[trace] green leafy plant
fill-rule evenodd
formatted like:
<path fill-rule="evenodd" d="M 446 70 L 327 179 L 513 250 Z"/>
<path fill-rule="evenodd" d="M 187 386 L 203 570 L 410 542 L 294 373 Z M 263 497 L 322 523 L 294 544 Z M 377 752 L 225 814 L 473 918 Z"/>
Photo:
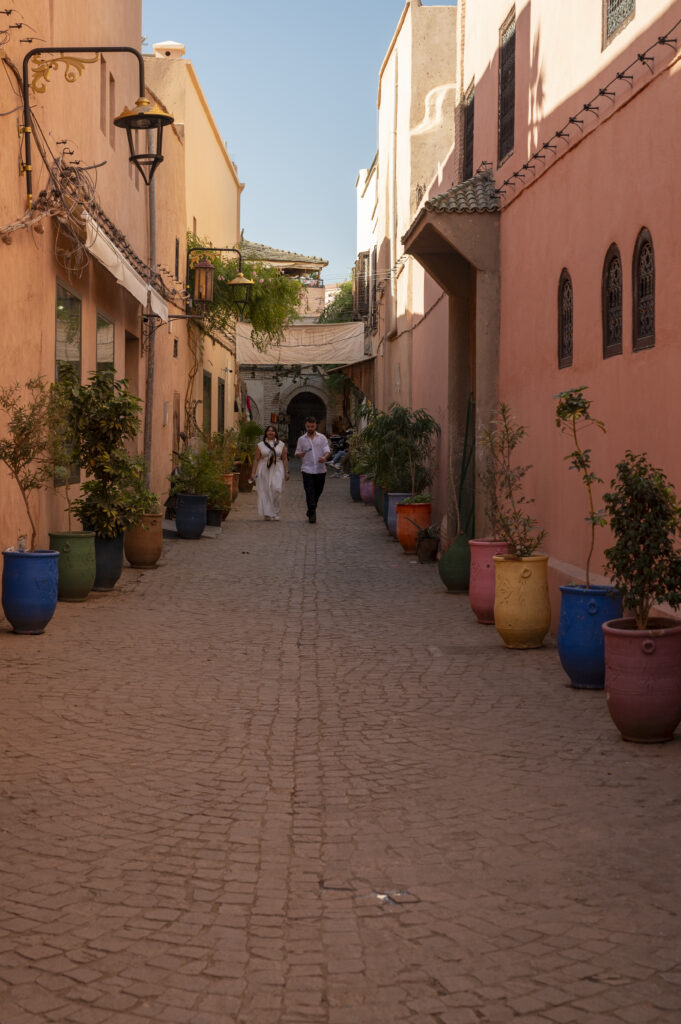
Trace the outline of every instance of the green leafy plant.
<path fill-rule="evenodd" d="M 231 500 L 231 487 L 225 482 L 220 455 L 208 445 L 203 445 L 195 451 L 187 449 L 179 455 L 177 467 L 169 478 L 171 495 L 184 494 L 205 495 L 207 499 L 208 508 L 229 509 Z"/>
<path fill-rule="evenodd" d="M 58 380 L 50 386 L 47 413 L 47 441 L 46 458 L 55 489 L 63 487 L 68 521 L 68 531 L 72 532 L 72 522 L 73 512 L 70 485 L 79 481 L 80 442 L 77 411 L 78 390 L 80 386 L 74 365 L 64 362 L 60 368 Z"/>
<path fill-rule="evenodd" d="M 440 434 L 440 428 L 436 421 L 423 409 L 412 410 L 393 402 L 386 412 L 364 405 L 359 412 L 366 420 L 366 425 L 359 435 L 354 435 L 350 442 L 352 471 L 366 473 L 374 478 L 377 484 L 393 492 L 408 491 L 413 494 L 422 491 L 432 483 L 435 440 Z M 355 470 L 356 461 L 362 468 Z"/>
<path fill-rule="evenodd" d="M 37 528 L 30 501 L 31 494 L 45 485 L 51 470 L 46 460 L 47 442 L 47 414 L 49 399 L 48 390 L 43 378 L 31 378 L 23 387 L 19 383 L 0 388 L 0 408 L 7 416 L 5 435 L 0 438 L 0 459 L 6 466 L 19 488 L 30 526 L 31 533 L 30 550 L 35 550 Z"/>
<path fill-rule="evenodd" d="M 667 603 L 676 611 L 681 605 L 681 556 L 676 546 L 681 526 L 681 509 L 673 487 L 662 470 L 650 466 L 645 453 L 637 456 L 628 450 L 616 469 L 616 476 L 611 483 L 611 490 L 604 498 L 615 543 L 604 552 L 614 585 L 621 591 L 623 604 L 634 613 L 637 629 L 646 629 L 653 604 Z"/>
<path fill-rule="evenodd" d="M 564 459 L 570 463 L 570 467 L 580 473 L 588 494 L 589 515 L 585 517 L 590 526 L 590 544 L 586 562 L 586 587 L 590 589 L 590 565 L 595 543 L 596 527 L 603 527 L 607 521 L 603 510 L 596 510 L 593 493 L 593 484 L 604 482 L 591 469 L 591 449 L 581 447 L 578 434 L 582 429 L 593 426 L 605 433 L 605 427 L 603 422 L 592 417 L 590 413 L 591 401 L 585 397 L 586 385 L 564 391 L 553 397 L 559 400 L 556 409 L 556 426 L 571 437 L 574 448 Z"/>
<path fill-rule="evenodd" d="M 417 523 L 409 517 L 406 517 L 411 524 L 417 529 L 417 540 L 424 538 L 440 539 L 440 526 L 437 524 L 430 524 L 426 526 L 423 526 Z"/>
<path fill-rule="evenodd" d="M 297 279 L 283 274 L 279 268 L 266 266 L 261 263 L 243 260 L 242 273 L 253 282 L 244 319 L 251 323 L 251 340 L 255 347 L 261 350 L 281 342 L 284 329 L 298 317 L 302 285 Z M 190 255 L 198 260 L 207 259 L 215 267 L 213 300 L 206 312 L 202 328 L 209 333 L 216 331 L 225 332 L 231 330 L 240 317 L 229 283 L 238 273 L 238 260 L 225 259 L 221 253 L 197 252 Z M 188 233 L 186 246 L 211 246 L 210 241 Z M 189 290 L 193 290 L 193 271 L 190 271 Z"/>
<path fill-rule="evenodd" d="M 134 439 L 139 432 L 141 401 L 129 391 L 126 381 L 116 379 L 111 370 L 102 370 L 90 375 L 88 385 L 79 385 L 73 395 L 74 411 L 79 440 L 79 462 L 89 476 L 81 488 L 81 496 L 72 503 L 75 514 L 85 527 L 93 530 L 101 537 L 115 537 L 139 521 L 139 506 L 136 491 L 136 459 L 126 451 L 125 442 Z"/>
<path fill-rule="evenodd" d="M 242 420 L 238 426 L 236 434 L 236 458 L 243 464 L 251 465 L 253 462 L 258 441 L 263 436 L 263 428 L 254 421 L 248 420 Z"/>
<path fill-rule="evenodd" d="M 402 500 L 401 504 L 432 503 L 432 495 L 429 493 L 422 493 L 420 494 L 414 494 Z"/>
<path fill-rule="evenodd" d="M 353 320 L 353 289 L 352 280 L 341 282 L 337 293 L 324 309 L 318 318 L 318 323 L 333 323 L 348 322 Z"/>
<path fill-rule="evenodd" d="M 494 536 L 506 541 L 509 545 L 511 556 L 518 558 L 531 556 L 546 536 L 545 530 L 538 530 L 537 520 L 525 510 L 535 500 L 526 498 L 523 493 L 524 478 L 532 465 L 513 465 L 512 461 L 515 451 L 526 435 L 526 428 L 518 423 L 507 405 L 502 402 L 498 406 L 489 426 L 482 431 L 481 444 L 487 451 L 487 462 L 482 474 L 487 493 L 486 511 L 494 532 Z"/>

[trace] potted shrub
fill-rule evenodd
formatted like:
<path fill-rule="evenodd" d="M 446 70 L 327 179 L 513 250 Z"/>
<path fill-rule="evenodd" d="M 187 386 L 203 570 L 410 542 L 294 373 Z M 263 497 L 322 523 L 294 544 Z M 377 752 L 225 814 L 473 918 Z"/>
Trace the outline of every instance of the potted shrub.
<path fill-rule="evenodd" d="M 94 531 L 75 530 L 71 485 L 80 481 L 79 457 L 80 443 L 76 412 L 76 400 L 79 383 L 72 364 L 64 364 L 60 369 L 59 379 L 50 386 L 47 416 L 47 450 L 46 457 L 55 491 L 62 489 L 67 517 L 67 531 L 50 531 L 50 547 L 60 553 L 58 561 L 58 597 L 62 602 L 83 602 L 93 587 L 96 573 Z"/>
<path fill-rule="evenodd" d="M 508 542 L 501 538 L 501 527 L 499 519 L 500 490 L 499 461 L 492 458 L 488 450 L 480 476 L 484 492 L 484 511 L 491 532 L 490 536 L 468 540 L 471 561 L 470 564 L 469 603 L 479 623 L 494 625 L 495 579 L 494 556 L 507 554 L 509 550 Z M 482 430 L 480 441 L 481 447 L 489 449 L 493 441 L 491 433 L 495 424 L 493 420 L 491 426 Z"/>
<path fill-rule="evenodd" d="M 155 568 L 161 556 L 163 547 L 163 516 L 158 496 L 147 487 L 145 481 L 146 469 L 144 461 L 140 458 L 133 460 L 131 467 L 131 482 L 127 490 L 137 509 L 137 522 L 126 529 L 124 540 L 124 555 L 131 567 L 144 569 Z"/>
<path fill-rule="evenodd" d="M 557 396 L 556 425 L 570 437 L 573 450 L 564 458 L 581 477 L 587 492 L 589 514 L 585 517 L 591 528 L 585 570 L 585 584 L 573 583 L 561 586 L 561 607 L 557 643 L 561 663 L 574 688 L 603 689 L 605 673 L 603 622 L 622 615 L 621 598 L 613 587 L 592 584 L 590 566 L 595 544 L 596 529 L 605 525 L 606 519 L 603 511 L 596 509 L 593 491 L 594 484 L 603 482 L 593 471 L 591 465 L 591 450 L 582 445 L 579 435 L 585 429 L 593 427 L 605 432 L 604 424 L 590 415 L 591 401 L 585 397 L 586 386 L 566 390 Z"/>
<path fill-rule="evenodd" d="M 49 466 L 46 461 L 47 437 L 46 425 L 49 396 L 44 382 L 40 377 L 27 381 L 24 389 L 18 384 L 0 388 L 0 409 L 8 416 L 4 436 L 0 436 L 0 458 L 17 484 L 23 501 L 30 530 L 30 544 L 25 548 L 26 538 L 21 537 L 17 549 L 9 548 L 3 552 L 2 603 L 4 613 L 16 633 L 41 634 L 54 614 L 58 596 L 58 551 L 36 549 L 36 523 L 31 505 L 32 493 L 44 486 L 49 474 Z"/>
<path fill-rule="evenodd" d="M 139 511 L 135 491 L 135 460 L 125 449 L 125 443 L 138 435 L 141 403 L 129 390 L 126 381 L 116 379 L 112 370 L 103 370 L 90 375 L 88 385 L 79 385 L 73 397 L 79 440 L 79 459 L 88 476 L 81 488 L 81 496 L 72 503 L 75 514 L 86 530 L 95 532 L 96 573 L 93 591 L 112 590 L 122 573 L 125 530 L 139 521 Z"/>
<path fill-rule="evenodd" d="M 186 449 L 178 455 L 177 464 L 169 478 L 170 485 L 170 498 L 175 502 L 175 516 L 177 535 L 184 539 L 199 539 L 207 523 L 207 496 L 202 487 L 203 483 L 198 452 Z"/>
<path fill-rule="evenodd" d="M 612 580 L 621 593 L 623 604 L 634 616 L 609 621 L 602 626 L 605 636 L 605 690 L 609 712 L 624 739 L 640 742 L 663 742 L 671 739 L 681 717 L 681 623 L 678 619 L 651 614 L 655 605 L 666 604 L 676 611 L 681 605 L 681 555 L 677 548 L 681 524 L 681 509 L 673 488 L 663 471 L 650 465 L 645 454 L 636 455 L 629 450 L 616 468 L 616 477 L 604 499 L 615 544 L 604 551 Z"/>
<path fill-rule="evenodd" d="M 251 472 L 257 444 L 263 434 L 263 430 L 256 422 L 249 420 L 242 420 L 238 426 L 236 442 L 236 458 L 240 463 L 239 491 L 248 492 L 252 491 L 253 485 L 250 481 Z"/>
<path fill-rule="evenodd" d="M 406 483 L 410 493 L 410 498 L 393 500 L 396 513 L 396 537 L 406 551 L 414 552 L 416 537 L 412 524 L 407 524 L 404 518 L 408 515 L 422 526 L 430 525 L 432 495 L 423 493 L 432 484 L 435 441 L 440 434 L 440 427 L 432 416 L 424 409 L 411 410 L 394 402 L 388 409 L 387 418 L 377 453 L 377 466 L 379 473 L 384 471 L 390 487 Z M 388 490 L 388 521 L 391 516 L 391 500 L 389 496 L 397 492 Z M 404 510 L 405 501 L 411 508 Z"/>
<path fill-rule="evenodd" d="M 418 562 L 423 564 L 427 562 L 436 560 L 440 541 L 440 526 L 435 524 L 430 524 L 424 527 L 415 524 L 417 529 L 416 554 Z"/>
<path fill-rule="evenodd" d="M 405 553 L 410 554 L 415 553 L 419 535 L 418 531 L 430 526 L 432 495 L 428 493 L 409 495 L 396 505 L 397 519 L 396 536 Z"/>
<path fill-rule="evenodd" d="M 507 647 L 514 649 L 540 648 L 550 625 L 550 608 L 547 580 L 548 555 L 534 554 L 546 535 L 526 509 L 534 501 L 523 494 L 524 479 L 531 466 L 513 464 L 514 453 L 526 435 L 526 428 L 518 423 L 505 403 L 500 403 L 496 414 L 482 440 L 488 452 L 498 484 L 497 526 L 501 539 L 508 543 L 508 554 L 493 555 L 495 570 L 495 593 L 494 616 L 495 626 Z"/>

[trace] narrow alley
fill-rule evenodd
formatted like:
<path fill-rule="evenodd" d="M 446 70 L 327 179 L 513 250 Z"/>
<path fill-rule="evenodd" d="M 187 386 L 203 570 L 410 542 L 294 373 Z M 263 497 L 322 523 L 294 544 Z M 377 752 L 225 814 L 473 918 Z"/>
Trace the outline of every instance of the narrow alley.
<path fill-rule="evenodd" d="M 351 503 L 346 480 L 328 479 L 315 527 L 306 523 L 301 479 L 293 475 L 280 522 L 258 521 L 255 494 L 240 495 L 219 538 L 167 542 L 157 571 L 126 570 L 115 592 L 60 606 L 43 637 L 19 637 L 0 623 L 1 727 L 6 773 L 0 782 L 2 863 L 0 921 L 0 1020 L 6 1024 L 303 1024 L 542 1022 L 546 1024 L 678 1022 L 681 1011 L 678 785 L 681 743 L 649 747 L 623 743 L 609 718 L 602 693 L 570 690 L 552 644 L 538 651 L 508 652 L 493 628 L 476 624 L 466 597 L 445 592 L 434 564 L 420 565 L 389 538 L 373 508 Z"/>

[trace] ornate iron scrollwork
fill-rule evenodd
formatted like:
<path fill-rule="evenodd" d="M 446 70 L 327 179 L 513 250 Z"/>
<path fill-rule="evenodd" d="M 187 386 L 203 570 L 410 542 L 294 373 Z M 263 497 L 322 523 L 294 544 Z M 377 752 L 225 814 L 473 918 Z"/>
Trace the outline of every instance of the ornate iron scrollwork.
<path fill-rule="evenodd" d="M 46 59 L 42 59 L 37 55 L 33 57 L 31 64 L 31 71 L 32 75 L 30 86 L 33 92 L 41 94 L 45 92 L 49 81 L 51 72 L 57 70 L 60 64 L 64 64 L 64 78 L 67 83 L 72 84 L 77 81 L 84 71 L 84 64 L 99 63 L 99 54 L 91 58 L 78 57 L 66 54 Z"/>

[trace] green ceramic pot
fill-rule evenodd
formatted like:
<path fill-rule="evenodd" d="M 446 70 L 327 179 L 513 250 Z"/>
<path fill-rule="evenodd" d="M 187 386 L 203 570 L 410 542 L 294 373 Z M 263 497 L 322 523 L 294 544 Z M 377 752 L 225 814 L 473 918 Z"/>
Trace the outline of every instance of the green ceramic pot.
<path fill-rule="evenodd" d="M 448 590 L 452 592 L 464 592 L 468 590 L 470 575 L 470 549 L 466 535 L 460 534 L 440 557 L 438 564 L 439 575 Z"/>
<path fill-rule="evenodd" d="M 68 602 L 84 601 L 94 585 L 96 567 L 95 560 L 95 533 L 87 531 L 50 533 L 50 548 L 59 552 L 58 567 L 58 600 Z"/>

